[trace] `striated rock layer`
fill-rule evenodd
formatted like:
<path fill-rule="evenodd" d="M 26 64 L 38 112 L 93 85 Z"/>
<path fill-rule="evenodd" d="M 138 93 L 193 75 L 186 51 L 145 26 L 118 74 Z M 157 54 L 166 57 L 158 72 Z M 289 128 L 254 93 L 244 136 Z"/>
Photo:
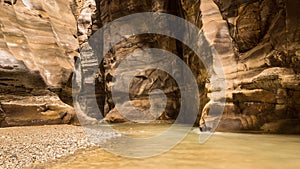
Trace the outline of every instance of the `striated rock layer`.
<path fill-rule="evenodd" d="M 0 101 L 1 109 L 0 122 L 5 126 L 25 125 L 48 124 L 69 123 L 75 114 L 73 108 L 65 103 L 72 103 L 71 96 L 71 78 L 74 66 L 73 56 L 76 56 L 79 45 L 76 38 L 77 34 L 76 23 L 68 1 L 53 0 L 49 1 L 37 0 L 20 0 L 16 1 L 1 1 L 0 6 Z"/>
<path fill-rule="evenodd" d="M 98 26 L 104 25 L 120 17 L 139 12 L 163 12 L 173 14 L 186 19 L 200 28 L 204 33 L 207 43 L 214 49 L 206 54 L 214 61 L 214 57 L 220 57 L 226 77 L 226 89 L 227 89 L 225 110 L 218 130 L 234 131 L 247 130 L 262 130 L 274 132 L 299 132 L 299 114 L 297 101 L 299 81 L 299 63 L 298 54 L 299 43 L 297 34 L 300 22 L 296 19 L 298 14 L 293 7 L 297 6 L 296 2 L 270 0 L 258 1 L 240 0 L 224 1 L 220 0 L 186 1 L 154 1 L 141 1 L 133 3 L 132 1 L 97 1 L 96 9 L 91 15 L 90 23 L 94 23 Z M 175 53 L 189 65 L 197 80 L 201 97 L 200 112 L 211 97 L 212 93 L 216 92 L 208 81 L 207 73 L 202 64 L 188 48 L 170 38 L 150 35 L 133 36 L 113 47 L 110 53 L 106 55 L 103 63 L 99 69 L 99 92 L 98 103 L 103 115 L 109 114 L 106 119 L 110 122 L 126 121 L 123 116 L 118 114 L 111 96 L 112 79 L 118 64 L 131 53 L 140 48 L 158 47 Z M 133 79 L 131 93 L 133 105 L 137 104 L 136 108 L 144 110 L 149 108 L 147 102 L 149 90 L 158 86 L 154 84 L 144 85 L 150 83 L 149 79 L 167 78 L 167 75 L 150 71 L 142 75 L 143 79 Z M 180 105 L 177 101 L 180 97 L 178 91 L 167 90 L 163 91 L 171 96 L 164 113 L 159 119 L 176 119 Z M 161 85 L 168 88 L 172 84 L 167 80 Z M 94 32 L 96 27 L 91 27 L 89 32 Z M 134 94 L 138 91 L 144 91 L 140 95 Z M 211 117 L 204 117 L 208 122 Z M 87 62 L 91 63 L 88 58 L 83 63 Z M 290 126 L 296 125 L 291 131 Z M 100 116 L 93 115 L 96 119 Z M 124 103 L 125 108 L 127 103 Z"/>
<path fill-rule="evenodd" d="M 227 23 L 232 41 L 237 62 L 236 70 L 228 74 L 228 81 L 232 81 L 234 89 L 230 94 L 231 98 L 228 99 L 228 106 L 223 117 L 224 125 L 221 122 L 221 127 L 227 128 L 232 122 L 239 123 L 238 128 L 232 128 L 232 130 L 244 129 L 255 130 L 263 129 L 264 131 L 299 133 L 299 103 L 297 103 L 299 98 L 299 69 L 300 65 L 299 54 L 299 35 L 300 21 L 296 6 L 299 6 L 299 2 L 291 0 L 284 1 L 280 0 L 242 1 L 232 1 L 213 0 L 218 6 L 223 18 Z"/>
<path fill-rule="evenodd" d="M 15 1 L 1 1 L 0 8 L 0 119 L 1 126 L 14 125 L 21 125 L 63 123 L 69 123 L 73 116 L 74 110 L 68 104 L 72 105 L 71 92 L 71 82 L 72 72 L 74 68 L 77 82 L 78 101 L 75 105 L 88 114 L 94 120 L 100 120 L 104 117 L 108 122 L 123 122 L 128 120 L 121 114 L 130 115 L 132 112 L 118 112 L 112 99 L 111 92 L 117 67 L 124 59 L 134 52 L 149 48 L 157 48 L 169 51 L 175 54 L 185 62 L 191 69 L 197 82 L 200 96 L 199 117 L 209 124 L 214 115 L 202 113 L 202 109 L 209 106 L 212 95 L 220 92 L 210 81 L 209 73 L 213 74 L 222 67 L 226 77 L 226 101 L 224 113 L 219 126 L 219 130 L 227 131 L 260 130 L 269 132 L 300 133 L 300 115 L 299 111 L 300 85 L 300 38 L 299 33 L 300 25 L 298 7 L 300 2 L 292 0 L 148 0 L 70 0 L 66 1 L 54 0 L 19 0 Z M 128 35 L 125 40 L 112 47 L 101 62 L 93 57 L 93 51 L 87 40 L 104 25 L 121 17 L 139 12 L 152 12 L 172 14 L 185 19 L 198 27 L 204 36 L 197 45 L 205 47 L 210 46 L 210 50 L 203 50 L 202 54 L 210 64 L 207 71 L 202 63 L 191 49 L 176 40 L 166 36 L 149 34 L 137 35 Z M 180 107 L 180 91 L 174 79 L 167 74 L 159 70 L 148 70 L 144 72 L 139 72 L 132 81 L 129 91 L 131 101 L 120 106 L 127 110 L 128 106 L 133 106 L 147 115 L 152 103 L 148 102 L 150 92 L 155 89 L 161 89 L 167 96 L 166 108 L 157 119 L 164 120 L 173 120 L 177 118 Z M 101 115 L 91 110 L 91 96 L 95 94 Z M 96 81 L 96 91 L 91 91 L 80 89 L 80 84 L 92 85 Z M 139 69 L 138 65 L 121 71 L 130 72 Z M 95 66 L 99 66 L 96 76 L 91 68 Z M 173 69 L 180 76 L 184 76 L 179 69 Z M 163 62 L 168 65 L 176 67 L 176 63 Z M 221 61 L 221 65 L 216 63 L 217 56 Z M 188 112 L 182 118 L 190 118 Z M 134 29 L 131 25 L 127 25 L 128 29 Z M 82 48 L 80 57 L 77 51 Z M 161 102 L 158 98 L 154 104 Z M 169 26 L 164 26 L 167 31 Z M 77 62 L 74 66 L 74 58 Z M 116 91 L 120 93 L 125 91 Z"/>

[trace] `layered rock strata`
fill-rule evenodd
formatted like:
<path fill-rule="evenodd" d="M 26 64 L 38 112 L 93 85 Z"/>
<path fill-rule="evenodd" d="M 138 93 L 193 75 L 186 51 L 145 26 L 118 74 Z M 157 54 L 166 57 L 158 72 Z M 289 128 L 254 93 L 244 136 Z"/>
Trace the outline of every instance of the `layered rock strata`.
<path fill-rule="evenodd" d="M 180 0 L 173 1 L 165 0 L 138 1 L 96 0 L 89 0 L 61 1 L 57 0 L 45 1 L 18 0 L 16 1 L 1 1 L 0 20 L 0 100 L 1 104 L 0 115 L 1 124 L 9 125 L 42 124 L 51 119 L 49 123 L 68 123 L 66 114 L 72 114 L 73 109 L 64 103 L 71 103 L 71 84 L 72 70 L 76 69 L 75 73 L 79 83 L 74 84 L 77 92 L 79 101 L 77 105 L 92 118 L 100 120 L 104 115 L 107 121 L 114 122 L 127 121 L 115 107 L 115 102 L 112 98 L 111 93 L 116 70 L 121 62 L 131 54 L 137 51 L 149 48 L 157 48 L 169 51 L 175 54 L 187 64 L 192 71 L 197 82 L 200 96 L 199 117 L 205 104 L 212 99 L 212 94 L 220 92 L 209 80 L 209 74 L 223 68 L 226 79 L 226 97 L 221 99 L 226 99 L 225 110 L 218 130 L 234 131 L 249 130 L 260 130 L 274 132 L 299 133 L 300 83 L 299 35 L 300 23 L 297 8 L 300 2 L 291 0 Z M 192 50 L 176 40 L 166 36 L 149 34 L 128 36 L 125 40 L 112 47 L 101 62 L 94 58 L 94 53 L 88 42 L 89 38 L 104 25 L 121 17 L 139 12 L 146 12 L 169 13 L 185 19 L 198 27 L 204 36 L 199 42 L 200 46 L 210 46 L 209 50 L 204 50 L 202 53 L 210 64 L 208 71 Z M 174 79 L 164 72 L 157 70 L 149 70 L 137 74 L 132 81 L 130 88 L 130 103 L 121 103 L 125 110 L 131 105 L 146 113 L 150 109 L 149 94 L 153 89 L 162 89 L 167 97 L 166 110 L 156 119 L 168 120 L 177 118 L 180 107 L 180 92 Z M 90 96 L 95 95 L 101 115 L 92 111 Z M 84 83 L 89 90 L 89 86 L 96 83 L 95 91 L 79 89 L 80 83 Z M 95 65 L 99 66 L 96 74 L 90 73 L 96 70 L 91 70 Z M 212 114 L 204 118 L 208 123 Z M 136 68 L 121 71 L 130 72 Z M 167 65 L 177 65 L 166 61 Z M 216 57 L 222 62 L 217 64 Z M 81 47 L 81 56 L 77 53 Z M 77 62 L 74 66 L 74 57 Z M 121 112 L 127 114 L 131 112 Z"/>
<path fill-rule="evenodd" d="M 279 132 L 289 132 L 294 133 L 299 132 L 299 105 L 296 100 L 299 92 L 299 58 L 298 54 L 299 48 L 299 37 L 298 33 L 300 23 L 298 18 L 299 14 L 295 6 L 299 5 L 299 2 L 290 0 L 284 1 L 279 0 L 245 1 L 228 1 L 214 0 L 218 6 L 223 18 L 227 23 L 237 59 L 237 67 L 236 71 L 229 75 L 229 81 L 233 82 L 234 89 L 230 95 L 233 98 L 228 98 L 228 111 L 224 112 L 223 120 L 229 127 L 234 122 L 238 127 L 232 127 L 233 130 L 241 129 L 258 130 L 262 129 L 266 131 Z M 293 126 L 292 128 L 287 126 Z"/>
<path fill-rule="evenodd" d="M 4 122 L 5 126 L 25 125 L 48 124 L 69 123 L 74 116 L 74 112 L 73 108 L 65 103 L 72 104 L 71 93 L 71 79 L 74 66 L 74 56 L 78 55 L 77 52 L 79 45 L 76 36 L 77 36 L 76 21 L 73 15 L 68 1 L 62 1 L 56 0 L 46 1 L 40 0 L 36 1 L 26 0 L 20 0 L 16 1 L 1 1 L 0 6 L 0 87 L 1 118 L 5 114 Z"/>

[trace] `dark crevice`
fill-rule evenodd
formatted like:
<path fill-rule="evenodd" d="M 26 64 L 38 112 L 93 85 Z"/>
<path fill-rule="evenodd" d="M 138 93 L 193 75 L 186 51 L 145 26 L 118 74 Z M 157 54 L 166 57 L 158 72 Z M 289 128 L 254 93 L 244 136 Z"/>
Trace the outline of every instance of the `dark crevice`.
<path fill-rule="evenodd" d="M 9 5 L 12 5 L 16 4 L 17 0 L 4 0 L 4 4 L 5 3 Z"/>

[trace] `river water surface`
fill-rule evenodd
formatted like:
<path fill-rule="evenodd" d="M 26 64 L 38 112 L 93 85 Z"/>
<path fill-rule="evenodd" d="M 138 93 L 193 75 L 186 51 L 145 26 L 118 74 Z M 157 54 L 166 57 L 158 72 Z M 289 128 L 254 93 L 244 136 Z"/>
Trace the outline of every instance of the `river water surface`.
<path fill-rule="evenodd" d="M 53 163 L 45 168 L 58 169 L 92 169 L 97 168 L 102 169 L 120 169 L 124 168 L 133 169 L 171 169 L 175 168 L 182 169 L 231 169 L 300 169 L 300 136 L 286 135 L 249 134 L 223 133 L 216 132 L 208 141 L 203 144 L 199 144 L 199 132 L 197 128 L 193 128 L 183 141 L 169 151 L 153 157 L 138 159 L 122 157 L 108 152 L 101 148 L 92 149 L 79 152 L 72 156 L 62 160 L 57 163 Z M 113 128 L 131 137 L 150 137 L 167 129 L 170 125 L 161 125 L 118 125 Z M 123 147 L 126 152 L 126 145 L 118 145 Z M 139 151 L 146 151 L 142 149 Z M 167 142 L 170 140 L 164 140 Z"/>

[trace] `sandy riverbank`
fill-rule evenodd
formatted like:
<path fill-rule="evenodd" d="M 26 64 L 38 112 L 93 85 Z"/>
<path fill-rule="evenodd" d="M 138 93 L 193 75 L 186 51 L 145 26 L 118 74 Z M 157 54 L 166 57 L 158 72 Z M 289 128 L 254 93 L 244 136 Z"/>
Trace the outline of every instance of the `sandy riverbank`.
<path fill-rule="evenodd" d="M 94 146 L 91 142 L 89 142 L 86 134 L 82 127 L 78 126 L 64 125 L 53 125 L 49 126 L 38 126 L 22 127 L 0 128 L 0 169 L 12 169 L 25 168 L 30 166 L 34 164 L 38 164 L 62 158 L 62 157 L 74 154 L 75 151 L 89 147 Z M 106 133 L 104 135 L 98 132 L 99 138 L 105 140 L 109 138 L 113 137 L 113 134 L 110 135 Z"/>

